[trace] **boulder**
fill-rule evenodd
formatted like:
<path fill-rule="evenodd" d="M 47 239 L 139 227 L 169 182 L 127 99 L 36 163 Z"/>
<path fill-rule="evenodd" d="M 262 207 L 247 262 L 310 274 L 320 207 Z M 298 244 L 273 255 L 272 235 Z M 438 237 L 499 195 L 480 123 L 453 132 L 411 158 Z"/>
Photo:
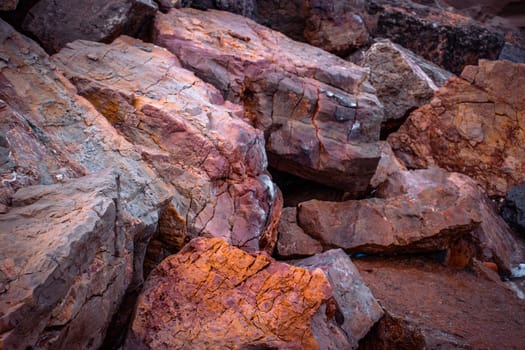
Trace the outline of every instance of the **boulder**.
<path fill-rule="evenodd" d="M 151 165 L 165 182 L 170 183 L 180 195 L 172 207 L 167 209 L 167 218 L 160 217 L 160 239 L 172 253 L 191 239 L 200 235 L 222 237 L 230 243 L 248 250 L 266 249 L 271 253 L 275 245 L 277 225 L 282 203 L 277 187 L 272 182 L 266 170 L 267 163 L 262 132 L 252 127 L 244 120 L 242 107 L 223 101 L 220 92 L 181 67 L 176 57 L 166 50 L 128 37 L 121 37 L 110 45 L 83 41 L 72 42 L 54 56 L 54 60 L 78 89 L 79 94 L 87 98 L 114 126 L 126 139 L 140 150 L 143 159 Z"/>
<path fill-rule="evenodd" d="M 220 89 L 226 99 L 244 104 L 248 118 L 258 128 L 264 130 L 270 165 L 276 168 L 313 181 L 335 187 L 354 194 L 364 193 L 373 174 L 380 156 L 378 140 L 383 111 L 367 78 L 365 70 L 316 48 L 295 42 L 250 20 L 230 13 L 211 10 L 204 12 L 191 9 L 174 10 L 166 14 L 159 13 L 155 21 L 154 42 L 167 48 L 179 58 L 183 66 L 195 71 L 196 75 L 213 84 Z"/>
<path fill-rule="evenodd" d="M 73 7 L 68 0 L 40 0 L 31 8 L 22 25 L 23 29 L 38 39 L 47 52 L 54 53 L 60 50 L 67 43 L 79 39 L 109 42 L 122 34 L 137 35 L 147 24 L 151 20 L 158 8 L 157 4 L 152 0 L 82 0 L 76 1 Z"/>
<path fill-rule="evenodd" d="M 525 65 L 502 61 L 491 61 L 481 60 L 478 66 L 470 66 L 465 69 L 460 78 L 451 78 L 437 93 L 432 102 L 413 112 L 399 131 L 389 136 L 388 140 L 398 158 L 409 168 L 424 168 L 435 165 L 450 171 L 460 172 L 466 174 L 480 182 L 489 195 L 504 196 L 508 189 L 525 181 L 525 149 L 521 146 L 525 141 L 525 99 L 520 89 L 525 83 Z"/>
<path fill-rule="evenodd" d="M 276 253 L 278 257 L 286 259 L 304 256 L 311 256 L 323 252 L 323 247 L 319 242 L 308 235 L 297 224 L 297 218 L 296 220 L 297 211 L 295 207 L 290 207 L 282 209 L 282 213 L 278 227 L 278 238 L 276 246 Z"/>
<path fill-rule="evenodd" d="M 525 232 L 525 183 L 520 185 L 513 187 L 507 192 L 501 214 L 507 223 L 517 231 L 523 235 Z"/>
<path fill-rule="evenodd" d="M 179 349 L 207 349 L 211 347 L 237 349 L 261 348 L 320 349 L 320 341 L 316 339 L 313 319 L 323 319 L 326 325 L 334 316 L 326 308 L 333 303 L 331 287 L 324 273 L 318 269 L 312 271 L 278 262 L 263 254 L 251 255 L 230 245 L 218 238 L 209 239 L 200 237 L 193 240 L 178 253 L 167 258 L 150 274 L 138 301 L 134 318 L 123 349 L 156 349 L 160 348 Z"/>
<path fill-rule="evenodd" d="M 523 349 L 523 340 L 522 331 L 525 326 L 525 303 L 501 282 L 472 271 L 448 268 L 428 259 L 383 259 L 363 259 L 354 261 L 363 279 L 385 310 L 386 315 L 360 343 L 362 349 Z"/>
<path fill-rule="evenodd" d="M 0 248 L 0 348 L 5 349 L 97 349 L 102 343 L 107 328 L 132 278 L 133 256 L 133 232 L 122 224 L 118 191 L 117 173 L 109 171 L 94 174 L 54 185 L 38 185 L 21 188 L 12 198 L 12 206 L 7 214 L 0 214 L 0 238 L 3 242 Z"/>
<path fill-rule="evenodd" d="M 3 0 L 0 4 L 0 11 L 11 11 L 15 10 L 18 4 L 18 0 Z"/>
<path fill-rule="evenodd" d="M 334 311 L 335 315 L 334 320 L 338 327 L 332 327 L 328 330 L 332 335 L 325 337 L 333 342 L 320 344 L 322 349 L 357 349 L 360 341 L 369 332 L 372 327 L 383 315 L 383 310 L 361 278 L 359 272 L 347 254 L 340 249 L 328 251 L 294 263 L 295 266 L 303 267 L 311 271 L 319 269 L 325 273 L 332 287 L 335 302 Z"/>

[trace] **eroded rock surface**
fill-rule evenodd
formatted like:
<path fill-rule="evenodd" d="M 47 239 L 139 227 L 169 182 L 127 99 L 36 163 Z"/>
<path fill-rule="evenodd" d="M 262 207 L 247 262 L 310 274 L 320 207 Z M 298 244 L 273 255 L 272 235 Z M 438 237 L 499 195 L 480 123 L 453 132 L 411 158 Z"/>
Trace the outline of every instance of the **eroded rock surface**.
<path fill-rule="evenodd" d="M 525 83 L 525 65 L 512 63 L 507 61 L 491 61 L 481 60 L 478 66 L 470 66 L 465 69 L 460 78 L 451 78 L 436 94 L 436 98 L 430 103 L 413 112 L 398 132 L 391 135 L 388 140 L 397 156 L 410 168 L 424 168 L 435 165 L 451 171 L 457 171 L 468 175 L 481 183 L 489 195 L 504 196 L 508 189 L 525 181 L 525 150 L 522 146 L 525 139 L 525 98 L 520 89 Z"/>
<path fill-rule="evenodd" d="M 283 208 L 278 227 L 278 238 L 276 246 L 276 254 L 281 258 L 294 258 L 304 256 L 311 256 L 323 251 L 322 245 L 316 240 L 305 233 L 302 228 L 298 226 L 296 217 L 297 213 L 297 209 L 295 207 Z"/>
<path fill-rule="evenodd" d="M 266 171 L 267 162 L 262 133 L 244 121 L 242 107 L 224 101 L 216 89 L 200 80 L 191 72 L 181 68 L 176 57 L 164 49 L 124 36 L 110 45 L 81 41 L 71 43 L 54 57 L 77 88 L 128 140 L 139 148 L 143 157 L 165 181 L 175 187 L 181 195 L 179 199 L 160 221 L 161 237 L 172 251 L 180 249 L 185 242 L 200 235 L 222 237 L 230 243 L 249 250 L 267 249 L 270 253 L 275 245 L 277 224 L 282 204 L 278 191 Z"/>
<path fill-rule="evenodd" d="M 207 349 L 211 347 L 221 347 L 234 349 L 257 348 L 320 349 L 311 326 L 314 315 L 325 308 L 333 293 L 324 273 L 319 270 L 310 271 L 277 262 L 265 255 L 251 255 L 227 244 L 221 239 L 195 238 L 182 251 L 165 259 L 150 275 L 139 298 L 135 316 L 124 349 L 158 349 L 163 347 L 173 349 Z M 330 315 L 320 314 L 326 319 Z"/>
<path fill-rule="evenodd" d="M 378 142 L 383 112 L 371 86 L 366 80 L 367 76 L 365 70 L 318 49 L 293 41 L 250 20 L 230 13 L 210 10 L 204 12 L 191 9 L 185 9 L 157 15 L 153 39 L 158 45 L 166 47 L 178 57 L 183 65 L 196 72 L 198 76 L 218 87 L 227 99 L 244 104 L 248 118 L 256 127 L 265 131 L 266 143 L 270 164 L 274 167 L 301 177 L 356 193 L 363 192 L 375 170 L 380 154 Z"/>

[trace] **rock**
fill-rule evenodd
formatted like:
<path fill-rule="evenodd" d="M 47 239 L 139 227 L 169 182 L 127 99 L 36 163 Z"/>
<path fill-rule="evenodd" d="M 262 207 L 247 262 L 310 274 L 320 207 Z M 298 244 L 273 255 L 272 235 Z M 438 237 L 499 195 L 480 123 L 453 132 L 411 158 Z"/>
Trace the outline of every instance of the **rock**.
<path fill-rule="evenodd" d="M 398 45 L 394 44 L 388 40 L 380 40 L 371 46 L 365 55 L 364 66 L 370 68 L 370 81 L 377 91 L 377 95 L 385 110 L 385 117 L 383 123 L 382 134 L 397 130 L 413 110 L 431 101 L 436 90 L 443 85 L 452 74 L 425 60 Z"/>
<path fill-rule="evenodd" d="M 257 6 L 257 14 L 255 20 L 259 23 L 274 30 L 278 31 L 295 40 L 305 42 L 307 41 L 304 34 L 306 27 L 306 22 L 309 16 L 309 1 L 301 0 L 256 0 Z"/>
<path fill-rule="evenodd" d="M 30 186 L 19 190 L 13 197 L 13 205 L 8 214 L 0 215 L 0 238 L 3 242 L 0 251 L 0 283 L 4 290 L 0 292 L 0 349 L 52 348 L 59 349 L 97 349 L 101 344 L 110 321 L 119 304 L 132 277 L 133 257 L 133 232 L 124 227 L 119 217 L 117 173 L 105 171 L 59 184 L 43 186 Z"/>
<path fill-rule="evenodd" d="M 460 74 L 466 65 L 477 64 L 478 59 L 496 59 L 504 45 L 505 41 L 503 35 L 497 31 L 492 30 L 469 18 L 461 15 L 436 8 L 429 7 L 403 0 L 371 1 L 368 6 L 368 20 L 370 33 L 375 37 L 387 38 L 455 74 Z"/>
<path fill-rule="evenodd" d="M 434 101 L 413 112 L 399 131 L 389 136 L 388 140 L 398 158 L 409 168 L 424 168 L 435 165 L 450 171 L 457 171 L 468 175 L 481 183 L 489 195 L 504 196 L 508 189 L 525 181 L 525 149 L 521 146 L 525 139 L 525 99 L 519 91 L 525 80 L 525 65 L 502 61 L 491 61 L 481 60 L 478 66 L 470 66 L 465 69 L 460 78 L 452 78 L 437 92 Z"/>
<path fill-rule="evenodd" d="M 381 157 L 379 162 L 375 173 L 370 182 L 370 187 L 374 189 L 376 188 L 385 181 L 389 178 L 389 176 L 398 171 L 407 170 L 405 166 L 399 161 L 393 152 L 390 145 L 386 142 L 381 143 Z"/>
<path fill-rule="evenodd" d="M 228 13 L 211 10 L 204 12 L 191 9 L 173 10 L 168 14 L 158 14 L 155 25 L 154 42 L 169 49 L 181 60 L 182 65 L 196 72 L 198 76 L 218 87 L 227 99 L 244 104 L 248 118 L 256 127 L 265 131 L 267 149 L 270 165 L 279 170 L 356 194 L 365 192 L 369 181 L 375 170 L 380 154 L 378 141 L 383 112 L 371 86 L 366 80 L 367 76 L 365 70 L 316 48 L 295 42 L 248 19 Z"/>
<path fill-rule="evenodd" d="M 278 231 L 278 239 L 276 247 L 276 253 L 278 257 L 286 259 L 287 258 L 294 258 L 303 256 L 311 256 L 322 252 L 323 248 L 320 243 L 305 233 L 297 224 L 296 216 L 297 212 L 296 208 L 284 208 L 279 222 Z"/>
<path fill-rule="evenodd" d="M 522 331 L 525 326 L 525 303 L 499 281 L 477 275 L 469 271 L 447 268 L 438 263 L 425 259 L 386 259 L 355 260 L 363 279 L 384 308 L 387 316 L 379 322 L 361 343 L 361 349 L 519 349 L 523 347 Z"/>
<path fill-rule="evenodd" d="M 0 4 L 0 11 L 11 11 L 15 10 L 18 4 L 18 0 L 2 0 L 2 1 Z"/>
<path fill-rule="evenodd" d="M 76 1 L 74 6 L 67 0 L 41 0 L 31 8 L 21 27 L 37 38 L 47 52 L 54 53 L 60 50 L 67 43 L 79 39 L 109 42 L 122 34 L 137 35 L 153 17 L 158 7 L 153 0 L 84 0 Z"/>
<path fill-rule="evenodd" d="M 294 263 L 295 266 L 303 267 L 313 272 L 314 270 L 319 269 L 325 273 L 332 287 L 335 303 L 335 323 L 340 327 L 333 327 L 330 329 L 333 335 L 327 336 L 333 343 L 320 344 L 322 349 L 358 349 L 358 343 L 369 331 L 372 327 L 383 315 L 382 309 L 366 285 L 361 278 L 359 272 L 346 253 L 339 249 L 328 251 Z M 337 345 L 336 340 L 342 339 Z M 340 332 L 332 332 L 337 329 Z"/>
<path fill-rule="evenodd" d="M 180 66 L 177 58 L 166 50 L 128 37 L 124 37 L 114 41 L 111 45 L 81 41 L 70 43 L 53 58 L 76 86 L 80 94 L 87 98 L 129 141 L 141 150 L 142 156 L 166 182 L 171 184 L 181 196 L 168 213 L 168 218 L 159 220 L 160 238 L 171 252 L 175 252 L 191 239 L 200 235 L 224 238 L 227 242 L 251 251 L 266 249 L 271 253 L 275 245 L 277 224 L 282 205 L 278 191 L 266 171 L 267 162 L 263 134 L 243 120 L 242 107 L 224 101 L 217 90 Z"/>
<path fill-rule="evenodd" d="M 320 349 L 318 342 L 314 337 L 315 331 L 311 326 L 313 317 L 328 318 L 325 314 L 315 314 L 325 309 L 332 297 L 331 288 L 324 273 L 318 269 L 311 272 L 275 261 L 264 254 L 252 255 L 228 245 L 221 239 L 195 238 L 182 251 L 165 259 L 150 275 L 139 298 L 135 314 L 124 349 L 157 349 L 161 347 L 173 349 L 207 349 L 211 347 L 239 349 L 244 348 L 259 348 Z"/>
<path fill-rule="evenodd" d="M 405 193 L 396 193 L 390 189 L 386 198 L 373 198 L 361 200 L 353 200 L 337 203 L 314 200 L 302 203 L 298 207 L 298 224 L 307 234 L 319 240 L 325 248 L 340 247 L 351 253 L 387 253 L 426 252 L 446 249 L 455 241 L 479 226 L 483 218 L 478 203 L 479 193 L 474 182 L 459 174 L 440 173 L 436 170 L 431 176 L 406 175 L 411 181 Z M 375 195 L 382 196 L 381 187 Z"/>
<path fill-rule="evenodd" d="M 504 204 L 502 208 L 501 214 L 507 223 L 517 231 L 523 235 L 525 232 L 525 183 L 520 185 L 513 187 L 507 192 Z"/>

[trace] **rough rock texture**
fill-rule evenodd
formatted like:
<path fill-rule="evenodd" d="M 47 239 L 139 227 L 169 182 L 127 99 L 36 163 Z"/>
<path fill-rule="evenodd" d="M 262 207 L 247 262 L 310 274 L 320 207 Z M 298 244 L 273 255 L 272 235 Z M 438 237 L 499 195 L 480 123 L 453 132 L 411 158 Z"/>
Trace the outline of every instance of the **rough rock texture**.
<path fill-rule="evenodd" d="M 508 289 L 500 282 L 469 271 L 446 268 L 440 264 L 427 260 L 418 259 L 404 260 L 361 260 L 355 261 L 363 279 L 381 304 L 388 316 L 380 321 L 361 343 L 361 349 L 524 349 L 523 330 L 525 326 L 525 301 L 517 298 L 514 292 Z"/>
<path fill-rule="evenodd" d="M 294 263 L 295 266 L 303 267 L 313 272 L 316 269 L 321 269 L 326 275 L 332 287 L 335 303 L 334 308 L 335 316 L 333 322 L 340 327 L 333 326 L 328 331 L 333 335 L 325 337 L 332 340 L 333 344 L 320 344 L 321 349 L 357 349 L 359 340 L 367 334 L 372 327 L 383 315 L 382 309 L 370 291 L 361 278 L 359 272 L 346 253 L 337 248 Z M 349 346 L 341 346 L 348 342 Z"/>
<path fill-rule="evenodd" d="M 431 101 L 436 90 L 443 85 L 452 74 L 417 56 L 408 50 L 387 40 L 381 40 L 372 45 L 366 52 L 363 65 L 370 68 L 370 83 L 375 87 L 378 97 L 385 109 L 385 116 L 383 124 L 383 132 L 397 129 L 413 110 Z"/>
<path fill-rule="evenodd" d="M 0 11 L 10 11 L 15 10 L 18 4 L 18 0 L 2 0 L 2 1 L 0 4 Z"/>
<path fill-rule="evenodd" d="M 525 234 L 525 183 L 518 186 L 513 187 L 507 192 L 504 204 L 501 212 L 502 216 L 514 229 L 522 234 Z"/>
<path fill-rule="evenodd" d="M 489 29 L 467 17 L 450 12 L 417 4 L 403 0 L 380 0 L 370 2 L 368 6 L 368 19 L 370 33 L 375 37 L 387 38 L 432 62 L 456 74 L 460 74 L 463 68 L 467 65 L 476 64 L 479 59 L 496 59 L 504 45 L 505 41 L 503 35 L 496 31 Z"/>
<path fill-rule="evenodd" d="M 525 97 L 520 91 L 525 82 L 525 65 L 502 61 L 491 61 L 481 60 L 478 66 L 470 66 L 465 69 L 460 78 L 452 78 L 437 92 L 434 101 L 413 112 L 399 131 L 391 135 L 388 140 L 397 156 L 410 168 L 424 168 L 435 165 L 451 171 L 457 171 L 468 175 L 479 181 L 490 195 L 504 196 L 508 189 L 525 181 L 525 150 L 522 146 L 525 141 Z"/>
<path fill-rule="evenodd" d="M 31 348 L 48 349 L 97 349 L 101 344 L 107 327 L 132 277 L 133 251 L 133 232 L 123 227 L 119 212 L 116 173 L 106 171 L 55 185 L 24 187 L 13 196 L 13 206 L 7 214 L 0 215 L 0 239 L 3 243 L 0 249 L 0 349 L 26 349 Z"/>
<path fill-rule="evenodd" d="M 139 298 L 135 316 L 124 349 L 158 349 L 162 348 L 177 349 L 207 349 L 211 347 L 235 349 L 263 348 L 320 349 L 314 335 L 315 330 L 310 327 L 313 317 L 324 318 L 326 324 L 333 315 L 317 314 L 320 310 L 325 310 L 332 296 L 332 290 L 324 273 L 319 270 L 309 271 L 274 261 L 266 255 L 251 255 L 227 244 L 221 239 L 195 238 L 182 251 L 165 259 L 150 275 Z"/>
<path fill-rule="evenodd" d="M 52 53 L 59 51 L 67 43 L 79 39 L 108 42 L 122 34 L 137 35 L 152 18 L 158 7 L 153 0 L 81 0 L 75 1 L 74 6 L 68 0 L 40 0 L 28 13 L 22 25 L 23 29 L 27 31 L 37 38 L 47 52 Z"/>
<path fill-rule="evenodd" d="M 374 175 L 370 181 L 370 185 L 369 186 L 373 189 L 377 188 L 381 184 L 389 178 L 389 176 L 398 171 L 406 170 L 406 168 L 397 158 L 393 152 L 391 146 L 386 142 L 381 143 L 381 157 Z"/>
<path fill-rule="evenodd" d="M 320 241 L 324 247 L 340 247 L 349 252 L 378 253 L 433 251 L 447 248 L 454 241 L 479 226 L 483 218 L 478 203 L 479 193 L 474 182 L 460 174 L 435 173 L 427 177 L 410 177 L 414 182 L 410 184 L 405 193 L 392 194 L 385 198 L 375 198 L 334 203 L 314 200 L 302 203 L 298 206 L 298 224 L 306 233 Z"/>
<path fill-rule="evenodd" d="M 270 165 L 276 168 L 304 178 L 355 193 L 364 192 L 374 172 L 380 155 L 378 140 L 383 111 L 367 78 L 365 70 L 318 49 L 293 41 L 250 20 L 230 13 L 210 10 L 205 12 L 189 9 L 171 11 L 167 15 L 158 13 L 155 24 L 154 41 L 175 53 L 184 66 L 195 71 L 198 76 L 218 87 L 227 99 L 244 104 L 247 116 L 256 127 L 265 130 Z"/>
<path fill-rule="evenodd" d="M 215 9 L 232 12 L 246 17 L 250 18 L 254 17 L 256 12 L 257 6 L 257 0 L 191 0 L 191 6 L 200 9 Z"/>
<path fill-rule="evenodd" d="M 323 252 L 323 247 L 319 242 L 308 235 L 297 224 L 297 220 L 296 218 L 297 212 L 296 208 L 283 208 L 278 227 L 278 240 L 276 246 L 276 254 L 281 258 L 294 258 L 304 256 L 310 256 Z"/>

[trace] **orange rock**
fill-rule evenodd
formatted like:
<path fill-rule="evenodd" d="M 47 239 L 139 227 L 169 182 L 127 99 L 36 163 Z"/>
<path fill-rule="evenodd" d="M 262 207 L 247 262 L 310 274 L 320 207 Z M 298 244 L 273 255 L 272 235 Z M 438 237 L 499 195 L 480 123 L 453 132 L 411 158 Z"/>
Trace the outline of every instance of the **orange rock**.
<path fill-rule="evenodd" d="M 483 263 L 482 261 L 482 265 L 488 268 L 497 273 L 498 273 L 498 265 L 493 262 L 488 261 L 484 261 Z"/>

